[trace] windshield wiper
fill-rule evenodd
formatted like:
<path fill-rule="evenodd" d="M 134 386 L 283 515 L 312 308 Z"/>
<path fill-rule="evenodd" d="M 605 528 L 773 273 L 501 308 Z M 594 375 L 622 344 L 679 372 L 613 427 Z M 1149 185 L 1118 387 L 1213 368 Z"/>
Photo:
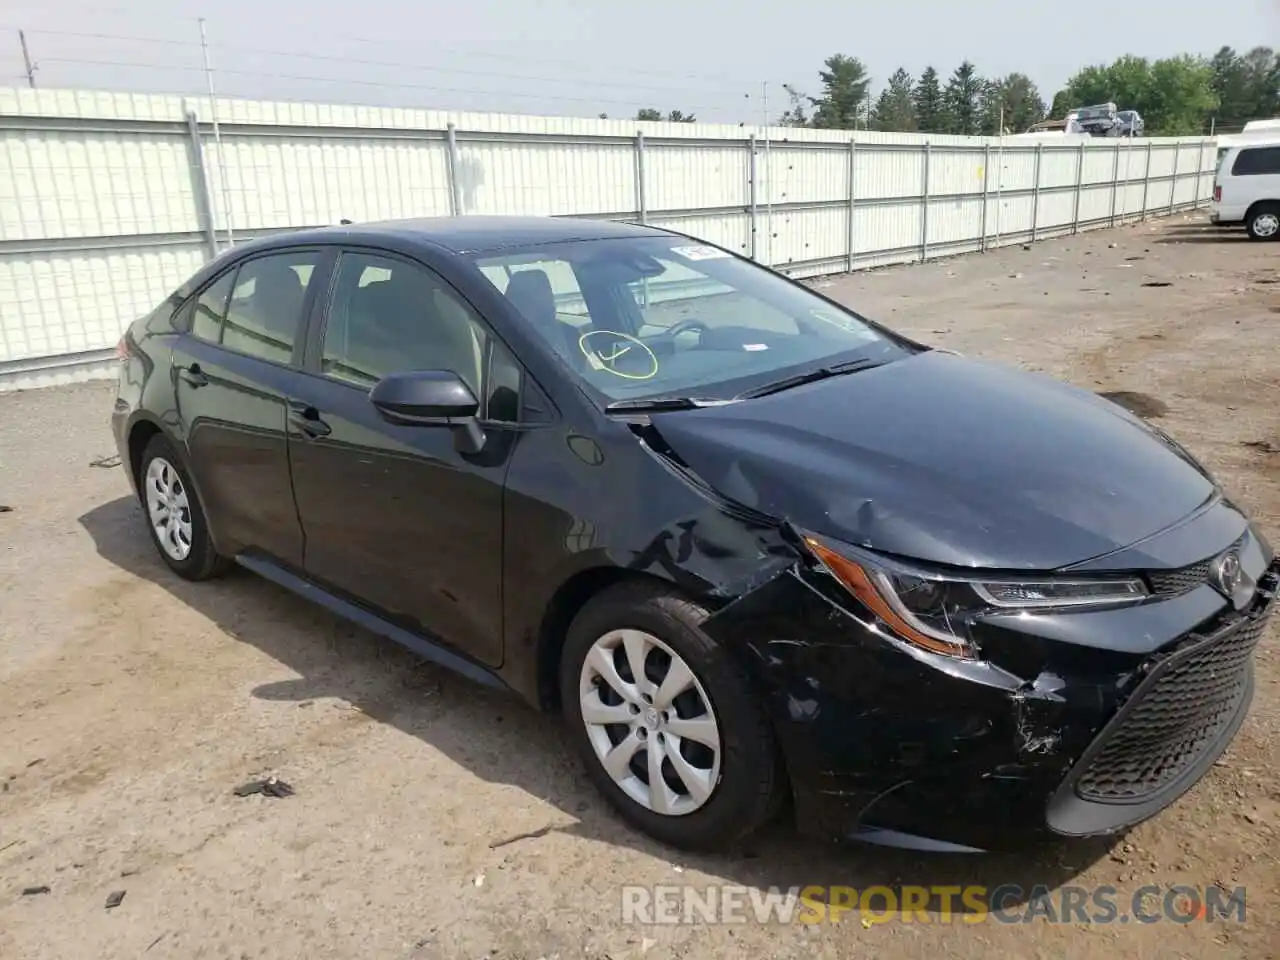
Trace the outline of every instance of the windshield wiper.
<path fill-rule="evenodd" d="M 753 399 L 769 395 L 812 382 L 869 369 L 883 365 L 889 361 L 866 358 L 862 358 L 829 365 L 767 383 L 761 386 L 739 394 L 737 399 Z"/>
<path fill-rule="evenodd" d="M 673 410 L 686 410 L 728 404 L 736 401 L 710 398 L 701 398 L 673 396 L 665 397 L 645 398 L 615 401 L 608 404 L 605 408 L 606 412 L 659 412 Z"/>

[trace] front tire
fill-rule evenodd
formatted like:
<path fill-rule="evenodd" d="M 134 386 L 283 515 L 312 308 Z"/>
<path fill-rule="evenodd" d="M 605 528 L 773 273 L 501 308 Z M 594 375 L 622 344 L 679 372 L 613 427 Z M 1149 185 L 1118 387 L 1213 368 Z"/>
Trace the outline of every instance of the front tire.
<path fill-rule="evenodd" d="M 639 581 L 620 584 L 594 597 L 572 621 L 561 657 L 560 686 L 563 710 L 572 738 L 594 783 L 626 821 L 660 841 L 682 849 L 723 850 L 760 828 L 778 806 L 780 766 L 770 724 L 740 665 L 699 627 L 708 612 L 659 584 Z"/>
<path fill-rule="evenodd" d="M 1246 227 L 1250 238 L 1255 241 L 1280 240 L 1280 203 L 1269 202 L 1258 205 L 1249 212 L 1246 223 Z"/>
<path fill-rule="evenodd" d="M 139 492 L 152 540 L 162 559 L 179 576 L 192 581 L 208 579 L 225 571 L 230 563 L 218 554 L 210 537 L 203 507 L 180 456 L 170 441 L 158 433 L 146 445 L 139 466 Z"/>

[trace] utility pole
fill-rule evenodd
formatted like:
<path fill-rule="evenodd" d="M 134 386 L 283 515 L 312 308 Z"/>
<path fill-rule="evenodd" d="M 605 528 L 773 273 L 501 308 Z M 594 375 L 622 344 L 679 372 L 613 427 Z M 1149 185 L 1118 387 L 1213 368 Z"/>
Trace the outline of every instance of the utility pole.
<path fill-rule="evenodd" d="M 210 102 L 211 117 L 217 152 L 218 173 L 222 186 L 222 194 L 226 227 L 226 235 L 228 248 L 235 243 L 232 224 L 231 195 L 226 174 L 227 166 L 218 118 L 217 97 L 215 89 L 213 69 L 210 58 L 204 18 L 200 17 L 198 21 L 200 40 Z"/>
<path fill-rule="evenodd" d="M 19 29 L 18 34 L 22 52 L 25 68 L 25 73 L 29 88 L 36 89 L 35 75 L 35 65 L 31 59 L 27 42 L 25 31 Z"/>
<path fill-rule="evenodd" d="M 762 81 L 762 133 L 764 138 L 765 180 L 765 203 L 766 243 L 765 254 L 768 266 L 772 266 L 772 173 L 771 162 L 770 117 L 768 111 L 768 81 Z"/>

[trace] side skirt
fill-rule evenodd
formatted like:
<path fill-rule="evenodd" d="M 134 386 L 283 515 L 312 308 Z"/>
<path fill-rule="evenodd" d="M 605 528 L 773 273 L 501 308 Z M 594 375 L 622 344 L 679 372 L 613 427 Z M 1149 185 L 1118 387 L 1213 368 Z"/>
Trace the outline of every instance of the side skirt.
<path fill-rule="evenodd" d="M 337 596 L 275 563 L 259 556 L 239 554 L 234 561 L 248 570 L 301 596 L 352 622 L 398 643 L 425 659 L 448 669 L 484 686 L 510 692 L 508 685 L 489 669 L 449 649 L 437 642 L 405 629 L 357 605 Z"/>

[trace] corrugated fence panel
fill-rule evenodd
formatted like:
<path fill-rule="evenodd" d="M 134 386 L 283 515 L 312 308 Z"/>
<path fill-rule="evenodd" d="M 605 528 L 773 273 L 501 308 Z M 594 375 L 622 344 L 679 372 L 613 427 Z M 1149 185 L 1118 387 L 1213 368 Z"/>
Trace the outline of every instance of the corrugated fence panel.
<path fill-rule="evenodd" d="M 771 253 L 773 266 L 782 269 L 790 263 L 837 259 L 847 256 L 848 209 L 844 206 L 794 210 L 776 210 L 772 213 L 776 237 Z"/>
<path fill-rule="evenodd" d="M 649 222 L 656 226 L 698 238 L 744 255 L 748 255 L 750 248 L 750 217 L 746 212 L 708 216 L 650 216 Z"/>
<path fill-rule="evenodd" d="M 998 186 L 1001 191 L 1031 189 L 1034 185 L 1036 159 L 1034 150 L 1021 146 L 1017 148 L 1007 148 L 996 150 L 992 159 L 997 166 L 1000 177 Z"/>
<path fill-rule="evenodd" d="M 1036 208 L 1036 226 L 1038 235 L 1053 232 L 1058 228 L 1071 225 L 1074 219 L 1075 191 L 1064 191 L 1060 190 L 1048 191 L 1042 190 Z"/>
<path fill-rule="evenodd" d="M 856 207 L 855 218 L 855 253 L 860 260 L 881 251 L 892 251 L 920 246 L 922 226 L 922 205 L 918 203 L 895 203 L 891 204 L 870 204 Z"/>
<path fill-rule="evenodd" d="M 1167 177 L 1173 175 L 1175 157 L 1178 151 L 1176 146 L 1172 147 L 1164 143 L 1153 145 L 1151 153 L 1150 177 Z"/>
<path fill-rule="evenodd" d="M 858 200 L 900 197 L 918 197 L 923 194 L 924 160 L 922 150 L 885 150 L 859 144 L 856 154 L 855 194 Z"/>
<path fill-rule="evenodd" d="M 475 114 L 399 108 L 219 100 L 220 137 L 213 134 L 209 98 L 52 90 L 0 89 L 0 389 L 100 373 L 120 332 L 228 241 L 303 226 L 455 213 L 556 215 L 640 219 L 722 245 L 799 276 L 912 260 L 1071 231 L 1076 223 L 1094 226 L 1202 203 L 1211 189 L 1217 142 L 1210 140 L 991 139 L 786 128 L 764 130 L 725 125 Z"/>
<path fill-rule="evenodd" d="M 1068 187 L 1074 188 L 1079 176 L 1081 160 L 1079 148 L 1046 147 L 1042 151 L 1040 166 L 1040 187 L 1045 188 Z"/>
<path fill-rule="evenodd" d="M 462 214 L 554 215 L 630 213 L 639 209 L 635 187 L 634 149 L 627 145 L 602 143 L 468 142 L 459 143 L 458 173 Z M 447 170 L 442 152 L 441 179 L 442 194 L 447 197 Z M 443 212 L 449 212 L 446 198 Z"/>
<path fill-rule="evenodd" d="M 188 146 L 182 137 L 108 133 L 47 131 L 35 136 L 19 131 L 5 131 L 0 138 L 0 240 L 51 238 L 175 232 L 189 229 L 196 213 Z"/>
<path fill-rule="evenodd" d="M 1143 215 L 1143 204 L 1145 188 L 1143 181 L 1139 179 L 1124 186 L 1119 201 L 1119 210 L 1122 217 L 1129 219 Z"/>
<path fill-rule="evenodd" d="M 782 147 L 772 144 L 767 150 L 759 150 L 757 162 L 763 161 L 761 168 L 763 189 L 758 198 L 758 203 L 782 204 L 800 202 L 847 200 L 849 188 L 848 169 L 848 149 L 827 147 Z"/>
<path fill-rule="evenodd" d="M 337 223 L 340 219 L 375 220 L 449 213 L 446 155 L 443 144 L 397 140 L 362 140 L 338 139 L 328 143 L 316 138 L 263 137 L 257 138 L 224 137 L 222 151 L 227 155 L 224 168 L 216 144 L 206 144 L 211 168 L 211 197 L 221 229 L 227 226 L 224 190 L 220 170 L 225 169 L 233 229 L 278 228 Z"/>
<path fill-rule="evenodd" d="M 1021 239 L 1023 234 L 1030 235 L 1032 227 L 1032 212 L 1034 200 L 1031 194 L 1026 195 L 1002 196 L 995 208 L 993 222 L 988 225 L 992 233 L 1011 242 L 1015 239 Z"/>
<path fill-rule="evenodd" d="M 1079 218 L 1081 222 L 1090 222 L 1110 217 L 1112 204 L 1112 185 L 1108 183 L 1103 185 L 1092 185 L 1084 187 L 1081 192 L 1079 206 Z"/>
<path fill-rule="evenodd" d="M 982 208 L 982 198 L 941 198 L 930 200 L 928 219 L 928 242 L 929 246 L 950 245 L 979 238 Z"/>
<path fill-rule="evenodd" d="M 203 263 L 204 256 L 198 245 L 162 249 L 34 254 L 0 258 L 0 358 L 11 361 L 113 348 L 128 323 L 150 311 Z"/>
<path fill-rule="evenodd" d="M 1084 153 L 1084 166 L 1080 183 L 1087 185 L 1102 183 L 1111 183 L 1113 174 L 1114 160 L 1114 150 L 1087 144 Z"/>
<path fill-rule="evenodd" d="M 931 146 L 929 156 L 929 197 L 936 197 L 959 194 L 963 195 L 980 193 L 983 188 L 984 166 L 985 162 L 983 153 L 979 151 L 958 151 Z M 975 230 L 978 221 L 974 220 Z"/>
<path fill-rule="evenodd" d="M 710 145 L 675 145 L 646 143 L 644 157 L 647 208 L 651 211 L 747 206 L 749 199 L 748 175 L 750 152 L 747 146 L 741 143 L 726 146 Z"/>

